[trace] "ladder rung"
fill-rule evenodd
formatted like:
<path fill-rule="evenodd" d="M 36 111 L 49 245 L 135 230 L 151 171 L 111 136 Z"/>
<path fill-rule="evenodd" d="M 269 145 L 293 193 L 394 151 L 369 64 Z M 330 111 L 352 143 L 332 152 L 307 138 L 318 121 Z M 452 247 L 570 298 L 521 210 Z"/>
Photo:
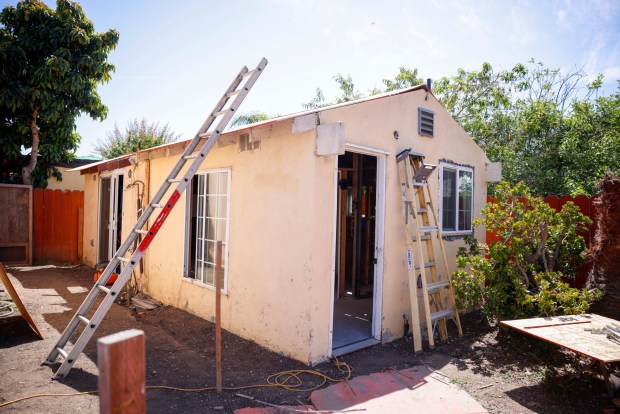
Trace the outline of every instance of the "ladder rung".
<path fill-rule="evenodd" d="M 212 113 L 213 118 L 214 117 L 219 117 L 217 116 L 223 115 L 232 111 L 234 111 L 231 109 L 227 109 Z"/>
<path fill-rule="evenodd" d="M 241 90 L 237 90 L 230 92 L 226 94 L 226 97 L 229 98 L 237 95 L 243 91 Z"/>
<path fill-rule="evenodd" d="M 249 71 L 242 75 L 242 78 L 245 78 L 250 76 L 256 72 L 256 69 Z"/>
<path fill-rule="evenodd" d="M 440 290 L 441 289 L 449 286 L 451 281 L 447 280 L 443 280 L 443 281 L 434 282 L 429 284 L 427 284 L 427 290 L 429 294 L 433 293 Z"/>
<path fill-rule="evenodd" d="M 68 358 L 68 353 L 63 349 L 64 348 L 58 347 L 56 348 L 59 353 L 62 357 L 66 359 Z"/>
<path fill-rule="evenodd" d="M 428 184 L 425 182 L 412 182 L 413 186 L 420 187 L 427 187 Z"/>
<path fill-rule="evenodd" d="M 146 230 L 135 229 L 134 232 L 138 234 L 142 234 L 144 235 L 148 234 L 148 231 Z"/>
<path fill-rule="evenodd" d="M 443 318 L 450 316 L 454 314 L 454 309 L 452 308 L 448 308 L 431 314 L 430 317 L 431 321 L 436 321 Z"/>
<path fill-rule="evenodd" d="M 436 262 L 434 261 L 429 261 L 424 263 L 424 268 L 428 268 L 436 265 Z M 420 266 L 417 265 L 416 267 L 415 265 L 415 269 L 418 270 L 420 269 Z"/>
<path fill-rule="evenodd" d="M 115 257 L 120 261 L 125 263 L 129 263 L 130 261 L 130 260 L 124 257 L 120 256 L 117 256 L 119 257 Z"/>
<path fill-rule="evenodd" d="M 82 315 L 78 315 L 78 318 L 87 325 L 90 324 L 90 320 Z"/>
<path fill-rule="evenodd" d="M 197 158 L 199 154 L 189 154 L 191 155 L 186 155 L 182 157 L 185 159 L 193 159 Z"/>
<path fill-rule="evenodd" d="M 103 285 L 98 285 L 99 290 L 100 290 L 105 293 L 107 294 L 112 290 L 108 288 Z"/>
<path fill-rule="evenodd" d="M 182 179 L 177 178 L 174 178 L 166 180 L 170 183 L 177 183 L 182 181 Z"/>
<path fill-rule="evenodd" d="M 431 239 L 431 236 L 429 235 L 421 235 L 419 239 L 423 241 Z M 412 240 L 413 242 L 417 241 L 417 238 L 414 237 Z"/>
<path fill-rule="evenodd" d="M 436 226 L 423 226 L 419 228 L 419 232 L 422 233 L 426 233 L 431 232 L 438 231 L 438 227 Z"/>
<path fill-rule="evenodd" d="M 154 208 L 162 208 L 165 206 L 162 204 L 153 203 L 150 205 Z"/>
<path fill-rule="evenodd" d="M 418 210 L 417 208 L 417 213 L 426 213 L 429 211 L 425 208 L 419 208 Z"/>

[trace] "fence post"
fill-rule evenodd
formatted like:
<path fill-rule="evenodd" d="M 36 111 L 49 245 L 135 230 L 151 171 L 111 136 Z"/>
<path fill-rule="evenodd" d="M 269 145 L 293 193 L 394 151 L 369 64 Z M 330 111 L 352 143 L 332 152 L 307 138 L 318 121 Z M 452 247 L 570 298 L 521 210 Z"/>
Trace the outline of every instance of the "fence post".
<path fill-rule="evenodd" d="M 99 377 L 99 399 L 100 413 L 104 414 L 113 413 L 146 413 L 145 384 L 145 336 L 142 330 L 131 329 L 100 338 L 97 342 Z"/>

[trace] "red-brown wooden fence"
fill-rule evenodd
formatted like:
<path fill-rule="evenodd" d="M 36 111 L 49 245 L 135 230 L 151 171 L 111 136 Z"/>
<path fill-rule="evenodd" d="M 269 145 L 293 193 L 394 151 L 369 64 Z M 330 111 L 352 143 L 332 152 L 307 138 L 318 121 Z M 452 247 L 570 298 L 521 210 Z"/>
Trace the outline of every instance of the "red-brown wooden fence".
<path fill-rule="evenodd" d="M 559 212 L 567 202 L 572 201 L 580 210 L 582 214 L 589 217 L 593 222 L 588 232 L 582 234 L 588 247 L 590 246 L 590 241 L 594 234 L 596 225 L 594 219 L 596 212 L 596 208 L 593 202 L 594 198 L 584 195 L 571 196 L 569 195 L 563 195 L 559 197 L 555 195 L 550 195 L 544 198 L 545 202 Z M 581 267 L 575 280 L 568 280 L 569 284 L 574 287 L 583 287 L 587 279 L 587 276 L 591 268 L 591 264 L 587 260 Z M 486 236 L 486 244 L 499 240 L 495 234 L 487 231 Z M 488 195 L 487 202 L 494 202 L 497 201 Z"/>
<path fill-rule="evenodd" d="M 83 217 L 84 191 L 50 190 L 35 189 L 33 195 L 34 261 L 47 261 L 79 263 L 82 258 Z"/>

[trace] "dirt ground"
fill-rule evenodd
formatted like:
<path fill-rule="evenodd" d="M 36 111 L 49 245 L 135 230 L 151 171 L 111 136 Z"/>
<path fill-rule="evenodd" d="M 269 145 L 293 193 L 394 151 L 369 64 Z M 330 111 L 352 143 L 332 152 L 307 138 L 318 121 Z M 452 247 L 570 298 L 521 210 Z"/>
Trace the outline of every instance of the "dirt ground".
<path fill-rule="evenodd" d="M 420 355 L 413 355 L 411 341 L 404 339 L 366 349 L 340 358 L 354 368 L 353 376 L 369 374 L 390 368 L 401 369 L 424 364 L 440 372 L 447 381 L 458 384 L 492 413 L 620 413 L 613 400 L 606 395 L 602 381 L 592 372 L 583 372 L 588 362 L 571 353 L 521 334 L 490 327 L 475 313 L 463 316 L 463 337 L 453 337 Z M 91 341 L 64 382 L 50 380 L 54 368 L 40 365 L 92 285 L 93 269 L 85 266 L 68 268 L 50 267 L 9 269 L 14 285 L 45 339 L 39 340 L 20 316 L 0 317 L 0 404 L 30 395 L 85 392 L 97 389 L 96 340 Z M 140 315 L 121 305 L 115 303 L 96 333 L 96 338 L 132 328 L 146 332 L 147 384 L 189 388 L 209 387 L 215 384 L 214 357 L 214 324 L 177 309 L 166 307 Z M 304 365 L 229 333 L 223 332 L 223 385 L 233 387 L 262 384 L 271 374 L 292 369 L 309 369 Z M 235 395 L 235 391 L 213 392 L 186 392 L 166 390 L 147 390 L 147 408 L 149 413 L 192 412 L 232 413 L 237 408 L 263 405 Z M 99 412 L 97 395 L 79 395 L 35 398 L 0 407 L 0 412 L 69 413 Z M 236 391 L 263 401 L 280 405 L 296 405 L 306 403 L 311 392 L 265 387 Z M 312 368 L 335 378 L 343 377 L 331 361 Z M 304 376 L 303 389 L 321 384 L 321 378 Z"/>

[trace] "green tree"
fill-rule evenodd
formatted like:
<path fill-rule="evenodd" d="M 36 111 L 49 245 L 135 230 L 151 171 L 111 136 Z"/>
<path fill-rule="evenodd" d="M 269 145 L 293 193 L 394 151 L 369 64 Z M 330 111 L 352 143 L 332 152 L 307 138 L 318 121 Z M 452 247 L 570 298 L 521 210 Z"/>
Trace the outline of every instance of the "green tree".
<path fill-rule="evenodd" d="M 596 190 L 595 183 L 608 171 L 620 171 L 620 123 L 620 89 L 608 97 L 598 97 L 603 79 L 600 74 L 589 83 L 587 73 L 577 68 L 563 72 L 558 69 L 547 68 L 542 63 L 532 60 L 526 64 L 517 64 L 509 70 L 497 70 L 485 61 L 480 69 L 468 71 L 460 68 L 455 76 L 439 78 L 434 84 L 433 93 L 455 119 L 483 149 L 492 162 L 502 162 L 504 179 L 514 185 L 522 181 L 536 194 L 593 194 Z M 349 100 L 351 96 L 362 97 L 361 93 L 354 91 L 352 78 L 339 75 L 334 79 L 339 83 L 341 95 L 331 102 L 326 100 L 322 90 L 318 89 L 314 99 L 303 105 L 307 110 Z M 377 88 L 369 91 L 369 95 L 414 86 L 423 82 L 416 68 L 401 67 L 393 79 L 384 79 L 385 90 Z M 494 192 L 494 186 L 490 186 L 490 194 Z"/>
<path fill-rule="evenodd" d="M 482 305 L 482 310 L 489 318 L 498 320 L 585 312 L 593 301 L 600 296 L 600 292 L 571 288 L 562 278 L 574 278 L 584 259 L 586 249 L 585 242 L 580 233 L 587 230 L 590 220 L 581 214 L 577 206 L 569 201 L 558 213 L 539 197 L 534 197 L 522 182 L 513 187 L 504 182 L 497 187 L 497 202 L 487 204 L 482 212 L 483 218 L 475 220 L 474 225 L 484 225 L 487 231 L 494 232 L 499 239 L 487 245 L 481 245 L 471 236 L 466 241 L 470 249 L 460 248 L 457 262 L 460 269 L 452 276 L 457 300 L 462 309 L 469 309 L 478 305 Z"/>
<path fill-rule="evenodd" d="M 96 33 L 92 22 L 85 16 L 80 5 L 66 0 L 58 0 L 55 11 L 39 0 L 24 0 L 13 6 L 5 6 L 0 14 L 0 110 L 2 117 L 0 128 L 0 143 L 4 159 L 10 160 L 20 156 L 22 148 L 30 149 L 30 161 L 22 168 L 21 175 L 24 183 L 44 186 L 53 164 L 68 160 L 73 156 L 81 138 L 75 131 L 75 121 L 82 112 L 94 119 L 103 120 L 107 114 L 107 108 L 103 105 L 96 89 L 98 85 L 109 81 L 114 68 L 108 61 L 108 55 L 115 47 L 119 38 L 118 31 L 112 30 L 102 33 Z M 33 172 L 40 159 L 45 160 L 39 164 L 39 171 L 33 181 Z"/>
<path fill-rule="evenodd" d="M 170 130 L 168 123 L 160 128 L 157 123 L 150 124 L 143 118 L 140 122 L 136 119 L 129 121 L 124 131 L 121 131 L 115 122 L 114 128 L 110 133 L 109 131 L 104 139 L 98 139 L 94 149 L 95 154 L 105 159 L 111 159 L 126 154 L 131 153 L 176 141 L 181 136 Z"/>
<path fill-rule="evenodd" d="M 269 119 L 269 115 L 263 112 L 257 111 L 253 111 L 255 112 L 250 112 L 241 114 L 236 117 L 231 123 L 232 127 L 251 124 Z"/>

